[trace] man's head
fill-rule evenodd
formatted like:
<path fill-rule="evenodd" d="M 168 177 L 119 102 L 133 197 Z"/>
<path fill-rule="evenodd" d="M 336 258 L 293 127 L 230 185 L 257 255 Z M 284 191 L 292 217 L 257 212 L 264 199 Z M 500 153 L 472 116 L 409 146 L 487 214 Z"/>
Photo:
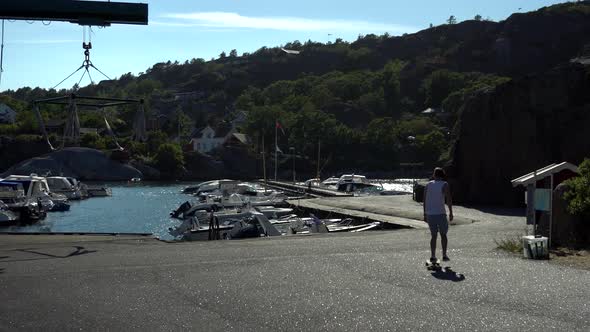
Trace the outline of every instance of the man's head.
<path fill-rule="evenodd" d="M 435 179 L 439 179 L 440 180 L 445 178 L 446 176 L 445 172 L 442 168 L 438 167 L 437 166 L 434 170 L 433 174 L 433 178 Z"/>

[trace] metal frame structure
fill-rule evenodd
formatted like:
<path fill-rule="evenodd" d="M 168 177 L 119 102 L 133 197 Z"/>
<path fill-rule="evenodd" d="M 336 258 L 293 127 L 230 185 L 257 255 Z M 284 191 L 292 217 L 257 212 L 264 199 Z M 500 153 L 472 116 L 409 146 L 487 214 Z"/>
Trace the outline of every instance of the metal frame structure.
<path fill-rule="evenodd" d="M 127 99 L 109 98 L 97 97 L 79 96 L 75 94 L 70 95 L 57 97 L 37 100 L 33 102 L 34 105 L 43 104 L 65 105 L 69 104 L 71 100 L 76 100 L 76 105 L 79 106 L 97 108 L 101 108 L 124 105 L 133 104 L 143 104 L 145 100 L 141 99 Z M 78 100 L 82 100 L 82 102 L 78 102 Z"/>
<path fill-rule="evenodd" d="M 62 0 L 17 0 L 11 1 L 3 0 L 0 4 L 0 19 L 19 20 L 62 21 L 89 26 L 109 26 L 112 24 L 123 24 L 148 25 L 148 4 L 139 3 L 96 1 Z"/>

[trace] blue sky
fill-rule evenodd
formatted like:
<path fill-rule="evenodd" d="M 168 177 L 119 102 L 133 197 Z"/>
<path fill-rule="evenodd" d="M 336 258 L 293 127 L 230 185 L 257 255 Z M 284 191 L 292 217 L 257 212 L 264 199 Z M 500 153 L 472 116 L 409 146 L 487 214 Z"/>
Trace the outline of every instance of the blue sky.
<path fill-rule="evenodd" d="M 477 14 L 499 21 L 507 18 L 511 13 L 529 11 L 564 1 L 533 0 L 501 0 L 489 1 L 455 0 L 400 1 L 392 0 L 337 1 L 301 0 L 294 1 L 242 0 L 193 1 L 188 0 L 149 0 L 149 26 L 114 25 L 106 28 L 93 28 L 91 60 L 96 67 L 112 78 L 116 78 L 127 72 L 138 74 L 158 62 L 203 58 L 207 60 L 234 49 L 240 54 L 254 51 L 263 46 L 279 46 L 294 40 L 305 41 L 309 39 L 324 42 L 338 38 L 353 42 L 360 34 L 388 32 L 393 35 L 416 32 L 425 28 L 431 23 L 436 25 L 441 24 L 452 14 L 460 21 L 473 18 Z M 49 88 L 54 86 L 80 66 L 84 58 L 82 48 L 83 28 L 77 25 L 59 22 L 44 23 L 6 22 L 5 27 L 3 72 L 0 91 L 27 86 Z M 68 88 L 77 83 L 81 76 L 81 71 L 57 88 Z M 91 71 L 95 82 L 103 78 L 99 73 Z M 80 85 L 86 85 L 91 82 L 85 76 Z M 124 0 L 130 2 L 147 2 L 143 1 Z"/>

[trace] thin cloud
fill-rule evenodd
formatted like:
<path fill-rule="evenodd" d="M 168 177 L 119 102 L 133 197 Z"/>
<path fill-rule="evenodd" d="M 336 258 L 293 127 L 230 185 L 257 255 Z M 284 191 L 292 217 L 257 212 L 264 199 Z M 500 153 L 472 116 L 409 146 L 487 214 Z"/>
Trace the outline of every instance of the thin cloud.
<path fill-rule="evenodd" d="M 414 27 L 392 24 L 376 23 L 358 20 L 333 20 L 311 19 L 296 17 L 251 17 L 229 12 L 196 12 L 192 13 L 171 13 L 163 15 L 164 18 L 174 19 L 176 21 L 158 22 L 155 25 L 160 25 L 184 27 L 236 28 L 247 29 L 258 29 L 292 31 L 329 31 L 352 32 L 379 32 L 402 33 L 417 31 Z"/>
<path fill-rule="evenodd" d="M 13 40 L 5 42 L 8 44 L 56 44 L 71 43 L 80 42 L 80 40 L 66 39 L 57 39 L 53 40 Z"/>

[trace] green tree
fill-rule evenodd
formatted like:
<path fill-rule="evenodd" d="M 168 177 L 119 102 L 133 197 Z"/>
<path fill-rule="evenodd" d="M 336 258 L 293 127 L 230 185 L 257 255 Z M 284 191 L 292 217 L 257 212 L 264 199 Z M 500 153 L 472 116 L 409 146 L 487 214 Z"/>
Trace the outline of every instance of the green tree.
<path fill-rule="evenodd" d="M 464 75 L 460 73 L 454 72 L 444 69 L 435 71 L 423 81 L 423 89 L 426 95 L 425 106 L 428 107 L 440 107 L 445 99 L 452 92 L 462 89 L 466 84 L 466 79 Z"/>
<path fill-rule="evenodd" d="M 86 133 L 81 137 L 80 142 L 81 146 L 101 150 L 105 150 L 106 146 L 104 139 L 97 134 L 95 133 Z"/>
<path fill-rule="evenodd" d="M 483 20 L 482 19 L 482 16 L 478 14 L 476 16 L 475 14 L 474 20 L 479 21 Z"/>
<path fill-rule="evenodd" d="M 453 15 L 451 15 L 447 21 L 448 24 L 456 24 L 457 22 L 456 17 Z"/>
<path fill-rule="evenodd" d="M 165 144 L 168 140 L 168 136 L 167 134 L 163 132 L 158 130 L 159 131 L 152 131 L 148 133 L 148 138 L 146 143 L 147 145 L 147 152 L 150 153 L 156 153 L 161 145 Z"/>
<path fill-rule="evenodd" d="M 183 170 L 184 166 L 184 156 L 180 146 L 177 144 L 169 143 L 165 143 L 159 147 L 155 157 L 156 167 L 161 171 L 170 174 L 174 174 L 178 172 Z"/>
<path fill-rule="evenodd" d="M 425 135 L 420 135 L 416 136 L 416 143 L 418 151 L 418 157 L 429 166 L 434 165 L 439 159 L 442 153 L 448 145 L 448 143 L 443 133 L 439 130 L 435 130 Z"/>
<path fill-rule="evenodd" d="M 573 214 L 585 217 L 590 217 L 590 159 L 586 158 L 579 166 L 579 170 L 580 176 L 567 180 L 566 183 L 571 188 L 565 193 L 565 197 L 568 202 L 568 211 Z"/>

